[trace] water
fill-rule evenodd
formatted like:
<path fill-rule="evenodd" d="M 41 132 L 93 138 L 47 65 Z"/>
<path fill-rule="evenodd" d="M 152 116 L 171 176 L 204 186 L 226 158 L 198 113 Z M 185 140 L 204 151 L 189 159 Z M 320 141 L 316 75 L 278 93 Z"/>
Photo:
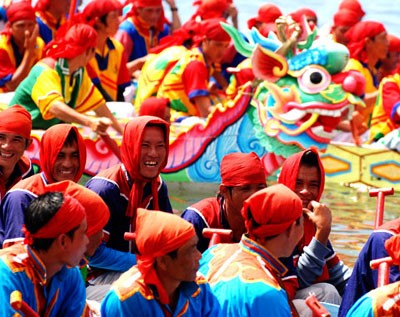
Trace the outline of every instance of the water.
<path fill-rule="evenodd" d="M 330 183 L 326 184 L 324 193 L 321 200 L 329 206 L 333 215 L 333 225 L 330 239 L 336 251 L 345 264 L 352 266 L 357 258 L 359 252 L 373 229 L 376 210 L 376 197 L 369 197 L 369 194 L 365 188 L 353 188 Z M 218 184 L 208 184 L 168 183 L 171 202 L 175 210 L 179 213 L 183 211 L 186 207 L 204 198 L 214 196 L 218 189 Z M 387 196 L 385 200 L 385 206 L 384 221 L 390 221 L 400 216 L 400 211 L 398 207 L 400 203 L 400 194 L 395 192 L 394 196 Z"/>

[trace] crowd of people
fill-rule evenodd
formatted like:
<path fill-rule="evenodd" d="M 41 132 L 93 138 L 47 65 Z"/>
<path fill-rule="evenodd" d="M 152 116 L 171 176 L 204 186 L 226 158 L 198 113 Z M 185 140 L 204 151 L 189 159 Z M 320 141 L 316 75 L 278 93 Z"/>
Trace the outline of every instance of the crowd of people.
<path fill-rule="evenodd" d="M 71 10 L 69 0 L 38 0 L 34 7 L 27 1 L 13 1 L 6 9 L 7 23 L 0 36 L 0 91 L 14 94 L 10 102 L 0 115 L 0 315 L 67 316 L 274 316 L 314 316 L 306 300 L 311 292 L 322 305 L 335 309 L 338 316 L 366 316 L 397 315 L 400 307 L 397 302 L 399 269 L 396 265 L 390 270 L 389 285 L 377 289 L 377 272 L 370 269 L 370 260 L 391 256 L 394 264 L 400 264 L 400 225 L 398 219 L 385 224 L 372 233 L 351 270 L 336 253 L 330 238 L 333 211 L 324 202 L 325 172 L 317 149 L 311 148 L 289 156 L 284 162 L 276 184 L 267 186 L 267 174 L 262 161 L 255 153 L 229 153 L 222 158 L 220 166 L 221 183 L 215 196 L 206 198 L 180 211 L 173 210 L 168 193 L 168 185 L 160 176 L 168 161 L 171 122 L 178 122 L 188 117 L 206 118 L 213 109 L 216 96 L 232 97 L 239 86 L 255 79 L 250 62 L 238 53 L 220 22 L 230 23 L 237 28 L 239 13 L 232 0 L 195 0 L 196 12 L 183 24 L 174 0 L 135 0 L 91 0 L 81 11 Z M 353 119 L 368 142 L 379 142 L 392 149 L 400 150 L 400 79 L 399 75 L 400 39 L 387 33 L 383 22 L 362 20 L 365 14 L 358 0 L 342 0 L 329 29 L 320 31 L 318 35 L 347 46 L 351 57 L 345 69 L 361 72 L 366 82 L 363 98 L 367 108 L 354 110 Z M 86 147 L 83 136 L 75 124 L 86 126 L 102 136 L 111 127 L 122 136 L 120 163 L 102 171 L 81 184 L 86 161 Z M 248 23 L 248 28 L 255 28 L 264 36 L 276 31 L 275 19 L 289 14 L 295 22 L 311 30 L 318 29 L 318 15 L 310 7 L 284 14 L 277 5 L 266 3 Z M 39 173 L 34 173 L 31 161 L 23 153 L 31 144 L 31 129 L 45 129 L 41 139 Z M 122 125 L 106 105 L 108 101 L 129 101 L 138 114 Z M 216 238 L 223 230 L 227 241 L 213 245 L 214 240 L 203 234 L 209 228 Z M 341 129 L 350 131 L 349 122 L 342 122 Z M 169 7 L 170 19 L 165 16 L 164 7 Z M 233 65 L 238 71 L 233 75 L 228 72 Z"/>

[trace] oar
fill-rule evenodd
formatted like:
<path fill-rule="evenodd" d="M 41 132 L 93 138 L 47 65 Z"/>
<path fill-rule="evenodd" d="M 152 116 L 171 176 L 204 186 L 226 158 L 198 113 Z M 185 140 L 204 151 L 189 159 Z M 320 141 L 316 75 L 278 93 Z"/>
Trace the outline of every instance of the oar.
<path fill-rule="evenodd" d="M 22 295 L 20 291 L 16 290 L 10 294 L 10 303 L 12 308 L 23 313 L 25 317 L 40 317 L 38 313 L 33 310 L 27 303 L 22 300 Z"/>
<path fill-rule="evenodd" d="M 331 316 L 328 310 L 319 302 L 314 293 L 310 293 L 308 297 L 306 298 L 305 302 L 310 309 L 312 310 L 313 316 L 314 317 L 329 317 Z"/>
<path fill-rule="evenodd" d="M 390 267 L 393 263 L 393 260 L 390 256 L 388 257 L 372 260 L 370 262 L 370 266 L 372 270 L 378 269 L 377 287 L 383 286 L 388 284 L 389 282 L 389 275 Z"/>
<path fill-rule="evenodd" d="M 232 230 L 228 229 L 205 228 L 204 228 L 202 232 L 203 236 L 210 239 L 209 246 L 210 247 L 216 244 L 221 243 L 227 242 L 231 242 L 232 240 L 233 235 Z"/>
<path fill-rule="evenodd" d="M 394 193 L 394 189 L 392 188 L 379 188 L 377 189 L 371 189 L 369 192 L 370 197 L 377 197 L 376 210 L 374 229 L 377 229 L 383 223 L 384 211 L 384 206 L 385 196 L 388 195 L 393 195 Z"/>

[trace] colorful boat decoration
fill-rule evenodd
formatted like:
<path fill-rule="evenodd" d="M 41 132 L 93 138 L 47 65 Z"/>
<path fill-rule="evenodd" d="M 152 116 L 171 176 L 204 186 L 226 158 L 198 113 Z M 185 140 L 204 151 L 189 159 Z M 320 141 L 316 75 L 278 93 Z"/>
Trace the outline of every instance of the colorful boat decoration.
<path fill-rule="evenodd" d="M 235 99 L 216 105 L 212 113 L 204 120 L 195 120 L 188 124 L 172 124 L 169 159 L 162 175 L 167 182 L 193 182 L 220 183 L 219 167 L 222 157 L 231 152 L 256 152 L 262 160 L 269 174 L 274 176 L 286 157 L 305 148 L 316 147 L 321 152 L 328 182 L 349 183 L 361 183 L 376 187 L 400 187 L 400 154 L 389 150 L 351 144 L 335 144 L 331 142 L 339 122 L 351 118 L 355 105 L 363 105 L 360 95 L 364 84 L 362 77 L 358 73 L 342 72 L 349 57 L 348 48 L 336 43 L 314 41 L 315 33 L 308 34 L 302 42 L 298 41 L 301 32 L 286 21 L 277 24 L 279 37 L 272 35 L 268 38 L 263 38 L 255 29 L 250 32 L 252 41 L 246 42 L 242 41 L 242 36 L 234 27 L 224 26 L 232 37 L 239 52 L 251 59 L 252 68 L 256 79 L 241 86 Z M 95 175 L 101 170 L 117 164 L 119 160 L 102 139 L 91 136 L 89 131 L 82 130 L 87 148 L 87 161 L 85 173 L 90 176 Z M 43 131 L 34 130 L 32 134 L 34 141 L 28 152 L 34 163 L 38 164 L 40 139 Z M 120 136 L 112 136 L 119 145 Z"/>

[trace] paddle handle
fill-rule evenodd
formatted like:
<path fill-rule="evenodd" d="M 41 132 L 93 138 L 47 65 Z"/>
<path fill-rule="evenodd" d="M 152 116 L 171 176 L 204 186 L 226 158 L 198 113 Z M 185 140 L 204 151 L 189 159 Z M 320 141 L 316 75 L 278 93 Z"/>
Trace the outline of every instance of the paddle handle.
<path fill-rule="evenodd" d="M 12 308 L 23 313 L 25 317 L 40 317 L 39 314 L 34 311 L 27 303 L 22 300 L 22 295 L 20 291 L 16 290 L 10 294 L 10 303 Z"/>
<path fill-rule="evenodd" d="M 370 265 L 371 269 L 378 269 L 377 286 L 378 287 L 383 286 L 389 284 L 389 275 L 390 267 L 393 263 L 393 259 L 390 257 L 386 257 L 384 258 L 376 259 L 370 261 Z"/>
<path fill-rule="evenodd" d="M 204 228 L 202 232 L 204 237 L 206 238 L 210 238 L 209 247 L 210 247 L 216 244 L 226 242 L 231 242 L 233 237 L 233 235 L 232 230 L 228 229 L 207 228 Z"/>
<path fill-rule="evenodd" d="M 370 197 L 377 197 L 376 210 L 374 228 L 375 229 L 382 225 L 384 216 L 384 208 L 385 196 L 388 195 L 393 195 L 394 191 L 393 187 L 391 188 L 385 188 L 371 189 L 369 192 Z"/>

